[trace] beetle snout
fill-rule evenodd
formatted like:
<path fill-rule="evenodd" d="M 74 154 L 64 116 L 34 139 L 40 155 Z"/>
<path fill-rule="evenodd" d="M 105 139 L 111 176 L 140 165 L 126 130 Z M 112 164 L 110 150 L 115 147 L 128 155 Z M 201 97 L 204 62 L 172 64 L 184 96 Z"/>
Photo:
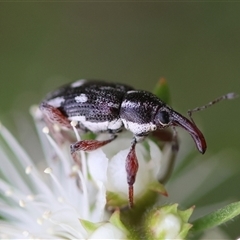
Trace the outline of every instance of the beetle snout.
<path fill-rule="evenodd" d="M 194 141 L 198 150 L 203 154 L 204 154 L 207 148 L 207 144 L 206 143 L 205 138 L 202 133 L 195 124 L 185 117 L 178 113 L 174 111 L 173 111 L 171 116 L 172 120 L 172 125 L 179 126 L 183 128 L 190 134 Z"/>

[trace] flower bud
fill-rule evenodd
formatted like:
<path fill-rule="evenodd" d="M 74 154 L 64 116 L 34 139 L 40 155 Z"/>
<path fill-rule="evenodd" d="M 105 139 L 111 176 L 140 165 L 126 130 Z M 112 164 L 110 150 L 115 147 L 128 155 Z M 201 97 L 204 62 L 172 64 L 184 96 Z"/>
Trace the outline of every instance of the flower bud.
<path fill-rule="evenodd" d="M 184 211 L 181 211 L 177 209 L 178 205 L 176 204 L 172 204 L 174 205 L 169 205 L 162 207 L 156 208 L 152 210 L 148 213 L 144 224 L 146 231 L 147 239 L 153 239 L 151 240 L 162 239 L 160 240 L 167 239 L 184 239 L 192 225 L 188 223 L 189 218 L 191 215 L 193 211 L 193 207 L 188 209 Z"/>

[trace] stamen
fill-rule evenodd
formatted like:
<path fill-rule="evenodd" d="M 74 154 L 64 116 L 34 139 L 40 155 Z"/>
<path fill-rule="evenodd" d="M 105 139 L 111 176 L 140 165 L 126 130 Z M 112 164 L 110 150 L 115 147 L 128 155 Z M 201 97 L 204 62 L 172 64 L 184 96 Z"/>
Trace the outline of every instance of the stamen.
<path fill-rule="evenodd" d="M 59 226 L 68 232 L 66 233 L 67 235 L 69 231 L 71 233 L 72 233 L 71 237 L 70 234 L 68 238 L 72 238 L 72 235 L 75 234 L 76 236 L 80 236 L 76 238 L 78 239 L 82 239 L 82 234 L 79 234 L 78 230 L 77 230 L 73 227 L 70 225 L 68 225 L 64 223 L 62 223 L 58 221 L 56 221 L 52 219 L 50 219 L 50 222 L 55 223 L 53 224 Z M 86 231 L 85 230 L 82 226 L 82 231 Z M 81 225 L 78 226 L 81 227 Z"/>
<path fill-rule="evenodd" d="M 76 128 L 77 124 L 78 124 L 77 121 L 71 121 L 71 123 L 70 123 L 74 131 L 75 135 L 77 139 L 78 142 L 79 140 L 80 142 L 81 138 Z"/>
<path fill-rule="evenodd" d="M 46 168 L 44 171 L 45 172 L 43 173 L 50 174 L 52 173 L 52 169 L 50 168 Z"/>
<path fill-rule="evenodd" d="M 9 189 L 5 191 L 5 196 L 11 196 L 13 193 L 11 189 Z"/>
<path fill-rule="evenodd" d="M 72 122 L 70 123 L 72 127 L 76 127 L 78 123 L 79 122 L 72 120 L 74 121 L 70 121 Z"/>
<path fill-rule="evenodd" d="M 61 161 L 63 165 L 63 168 L 66 174 L 67 174 L 68 170 L 69 172 L 70 167 L 70 163 L 71 162 L 67 161 L 66 160 L 61 149 L 60 148 L 54 140 L 48 133 L 46 136 L 48 140 L 54 149 L 57 155 Z"/>
<path fill-rule="evenodd" d="M 83 207 L 84 205 L 83 212 L 83 218 L 88 219 L 89 217 L 89 211 L 88 211 L 90 208 L 88 198 L 88 193 L 85 179 L 81 171 L 78 171 L 78 173 L 82 187 L 83 197 Z"/>
<path fill-rule="evenodd" d="M 49 210 L 48 210 L 44 212 L 42 216 L 44 220 L 45 219 L 49 219 L 51 215 L 51 211 Z"/>
<path fill-rule="evenodd" d="M 38 218 L 37 221 L 38 224 L 41 225 L 43 224 L 43 219 L 42 218 Z"/>
<path fill-rule="evenodd" d="M 57 200 L 59 203 L 63 203 L 64 201 L 65 200 L 61 197 L 58 197 Z"/>
<path fill-rule="evenodd" d="M 42 130 L 43 133 L 48 134 L 49 134 L 49 128 L 45 126 Z"/>
<path fill-rule="evenodd" d="M 52 178 L 58 189 L 61 194 L 62 195 L 64 196 L 65 194 L 63 193 L 66 193 L 62 187 L 60 183 L 56 177 L 53 173 L 51 168 L 46 168 L 44 171 L 44 173 L 49 174 L 50 174 L 50 175 Z"/>
<path fill-rule="evenodd" d="M 36 105 L 32 105 L 29 110 L 29 111 L 33 118 L 37 120 L 41 120 L 43 116 L 43 115 L 38 106 Z"/>
<path fill-rule="evenodd" d="M 29 236 L 29 232 L 27 231 L 23 231 L 22 233 L 24 237 L 28 237 Z"/>
<path fill-rule="evenodd" d="M 25 170 L 25 172 L 28 176 L 32 171 L 32 166 L 27 166 Z"/>
<path fill-rule="evenodd" d="M 19 206 L 23 208 L 26 206 L 25 202 L 23 200 L 19 200 Z"/>
<path fill-rule="evenodd" d="M 57 124 L 53 124 L 53 128 L 55 132 L 60 132 L 61 130 L 60 126 Z"/>
<path fill-rule="evenodd" d="M 72 171 L 73 173 L 77 173 L 80 169 L 78 165 L 77 166 L 76 164 L 72 166 Z"/>
<path fill-rule="evenodd" d="M 84 151 L 80 151 L 80 154 L 82 169 L 83 176 L 86 180 L 87 176 L 87 171 L 86 156 Z M 77 122 L 75 121 L 71 121 L 71 125 L 73 128 L 75 135 L 77 139 L 77 141 L 81 141 L 81 138 L 76 128 L 77 124 Z"/>
<path fill-rule="evenodd" d="M 10 132 L 2 125 L 1 129 L 1 135 L 4 139 L 4 140 L 8 146 L 12 149 L 14 149 L 13 154 L 18 158 L 16 159 L 21 159 L 20 164 L 25 167 L 27 165 L 31 165 L 32 161 L 24 150 L 19 144 Z"/>
<path fill-rule="evenodd" d="M 35 199 L 35 196 L 33 195 L 27 195 L 26 199 L 27 197 L 27 200 L 32 201 L 36 200 Z"/>

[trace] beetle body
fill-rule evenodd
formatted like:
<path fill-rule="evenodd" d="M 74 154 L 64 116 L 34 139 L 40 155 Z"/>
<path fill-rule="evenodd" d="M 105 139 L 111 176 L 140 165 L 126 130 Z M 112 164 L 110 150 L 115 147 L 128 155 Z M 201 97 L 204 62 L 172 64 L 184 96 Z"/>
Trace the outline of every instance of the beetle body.
<path fill-rule="evenodd" d="M 133 132 L 133 139 L 129 153 L 126 160 L 127 179 L 129 186 L 129 197 L 130 205 L 133 206 L 133 186 L 138 168 L 138 164 L 135 152 L 135 145 L 142 140 L 152 132 L 171 126 L 180 126 L 189 132 L 193 139 L 199 151 L 204 154 L 206 147 L 206 143 L 203 135 L 194 123 L 175 111 L 153 94 L 149 92 L 140 90 L 135 90 L 130 86 L 122 84 L 107 83 L 102 81 L 82 80 L 77 81 L 62 87 L 47 95 L 47 96 L 39 106 L 45 118 L 52 123 L 57 123 L 63 127 L 71 128 L 71 121 L 76 121 L 79 129 L 85 131 L 90 131 L 94 133 L 107 132 L 110 134 L 110 138 L 104 141 L 92 140 L 87 140 L 79 141 L 71 145 L 71 153 L 73 154 L 79 150 L 94 150 L 110 142 L 116 138 L 118 133 L 125 129 Z"/>
<path fill-rule="evenodd" d="M 177 113 L 152 93 L 140 90 L 135 90 L 131 87 L 127 85 L 110 83 L 99 81 L 80 80 L 62 87 L 46 96 L 46 98 L 42 103 L 40 107 L 44 113 L 44 105 L 47 104 L 59 110 L 66 119 L 78 122 L 78 128 L 85 131 L 90 131 L 94 133 L 107 132 L 114 134 L 121 131 L 125 128 L 133 133 L 135 137 L 147 136 L 150 133 L 158 129 L 162 129 L 171 125 L 178 125 L 189 130 L 193 138 L 199 137 L 200 143 L 198 149 L 204 154 L 206 146 L 202 140 L 202 145 L 200 140 L 204 139 L 201 133 L 194 124 L 184 117 Z"/>
<path fill-rule="evenodd" d="M 59 109 L 65 117 L 72 121 L 78 121 L 78 128 L 85 131 L 90 131 L 95 133 L 102 132 L 107 132 L 112 133 L 119 132 L 123 128 L 123 124 L 119 115 L 122 100 L 127 91 L 131 90 L 132 88 L 125 85 L 111 84 L 102 82 L 92 81 L 80 80 L 70 85 L 65 86 L 52 93 L 49 94 L 44 102 L 54 107 Z"/>

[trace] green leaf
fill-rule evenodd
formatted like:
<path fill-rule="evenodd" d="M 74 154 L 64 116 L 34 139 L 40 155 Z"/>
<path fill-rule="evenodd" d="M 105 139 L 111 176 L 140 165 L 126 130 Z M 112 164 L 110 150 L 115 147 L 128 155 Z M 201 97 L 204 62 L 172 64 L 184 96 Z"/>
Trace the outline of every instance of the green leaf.
<path fill-rule="evenodd" d="M 168 86 L 167 82 L 165 78 L 160 78 L 160 79 L 154 88 L 153 93 L 164 102 L 167 104 L 170 104 L 170 90 Z"/>
<path fill-rule="evenodd" d="M 240 214 L 240 202 L 234 202 L 236 203 L 232 203 L 222 208 L 203 217 L 199 219 L 198 219 L 192 223 L 193 225 L 191 232 L 194 233 L 202 231 L 215 227 L 224 223 L 232 219 Z"/>
<path fill-rule="evenodd" d="M 115 211 L 110 218 L 109 221 L 111 223 L 126 234 L 126 235 L 129 234 L 127 229 L 122 222 L 120 218 L 120 210 L 115 210 Z"/>
<path fill-rule="evenodd" d="M 105 223 L 93 223 L 89 221 L 81 219 L 79 219 L 80 222 L 85 229 L 88 233 L 92 233 L 93 232 L 97 229 L 102 225 Z"/>
<path fill-rule="evenodd" d="M 127 206 L 128 204 L 128 200 L 123 198 L 118 194 L 113 192 L 107 191 L 107 205 L 114 208 L 123 207 Z"/>
<path fill-rule="evenodd" d="M 168 196 L 168 194 L 163 184 L 162 184 L 158 182 L 152 182 L 149 186 L 148 188 L 153 191 L 160 193 L 165 196 Z"/>

